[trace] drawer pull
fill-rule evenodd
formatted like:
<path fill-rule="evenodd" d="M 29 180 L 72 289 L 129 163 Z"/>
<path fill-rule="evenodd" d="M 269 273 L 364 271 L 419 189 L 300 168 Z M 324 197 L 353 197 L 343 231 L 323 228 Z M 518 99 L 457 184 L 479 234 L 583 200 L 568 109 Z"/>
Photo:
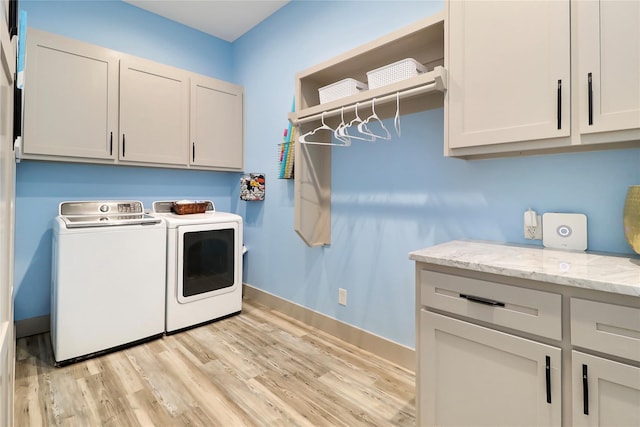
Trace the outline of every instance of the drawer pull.
<path fill-rule="evenodd" d="M 481 297 L 471 295 L 463 294 L 459 294 L 460 298 L 463 298 L 469 300 L 469 301 L 482 304 L 497 307 L 504 307 L 505 305 L 504 303 L 497 301 Z"/>
<path fill-rule="evenodd" d="M 552 403 L 551 396 L 551 373 L 550 360 L 550 356 L 546 356 L 545 368 L 546 380 L 546 399 L 547 403 L 551 404 Z"/>
<path fill-rule="evenodd" d="M 588 370 L 587 365 L 583 364 L 582 366 L 582 370 L 583 396 L 583 411 L 584 415 L 589 415 L 588 391 Z"/>

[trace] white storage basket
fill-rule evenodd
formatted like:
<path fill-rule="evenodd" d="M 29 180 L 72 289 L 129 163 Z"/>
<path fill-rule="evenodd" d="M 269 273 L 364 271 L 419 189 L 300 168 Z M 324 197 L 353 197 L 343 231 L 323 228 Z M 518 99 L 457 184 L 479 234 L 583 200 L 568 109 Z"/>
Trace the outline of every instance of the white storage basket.
<path fill-rule="evenodd" d="M 320 104 L 326 103 L 338 99 L 359 93 L 361 91 L 368 89 L 368 85 L 352 78 L 347 78 L 318 89 L 319 93 Z"/>
<path fill-rule="evenodd" d="M 369 88 L 372 89 L 380 87 L 416 76 L 427 71 L 426 67 L 412 58 L 407 58 L 384 66 L 371 71 L 367 72 L 368 84 Z"/>

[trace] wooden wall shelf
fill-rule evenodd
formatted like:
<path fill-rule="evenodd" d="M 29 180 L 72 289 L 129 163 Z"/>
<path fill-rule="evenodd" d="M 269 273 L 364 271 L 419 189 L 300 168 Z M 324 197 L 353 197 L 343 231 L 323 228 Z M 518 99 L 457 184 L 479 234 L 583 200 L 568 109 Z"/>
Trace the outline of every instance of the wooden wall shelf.
<path fill-rule="evenodd" d="M 376 104 L 376 113 L 383 118 L 392 117 L 396 110 L 396 102 L 389 102 L 394 94 L 401 93 L 401 115 L 443 106 L 444 91 L 446 87 L 446 71 L 444 67 L 444 11 L 418 21 L 403 28 L 306 70 L 296 75 L 296 111 L 289 114 L 289 119 L 297 128 L 296 135 L 302 135 L 318 126 L 322 112 L 326 117 L 333 116 L 334 121 L 342 110 L 346 111 L 358 104 L 381 98 L 380 105 Z M 331 150 L 329 146 L 302 144 L 297 143 L 295 156 L 294 229 L 308 246 L 330 245 L 331 241 Z M 367 82 L 367 72 L 406 58 L 413 58 L 427 67 L 428 72 L 411 78 L 326 103 L 320 105 L 318 89 L 346 78 Z"/>

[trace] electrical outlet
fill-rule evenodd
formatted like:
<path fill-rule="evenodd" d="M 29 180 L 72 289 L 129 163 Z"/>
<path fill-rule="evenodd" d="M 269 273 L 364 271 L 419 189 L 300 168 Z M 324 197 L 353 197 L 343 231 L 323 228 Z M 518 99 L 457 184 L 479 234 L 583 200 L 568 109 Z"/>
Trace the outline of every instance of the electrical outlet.
<path fill-rule="evenodd" d="M 338 303 L 341 305 L 346 306 L 347 304 L 347 290 L 342 288 L 339 288 Z"/>
<path fill-rule="evenodd" d="M 525 211 L 524 218 L 524 238 L 531 240 L 542 240 L 543 236 L 542 217 L 534 212 L 535 218 L 535 224 L 531 226 L 531 220 L 529 217 L 529 213 Z"/>

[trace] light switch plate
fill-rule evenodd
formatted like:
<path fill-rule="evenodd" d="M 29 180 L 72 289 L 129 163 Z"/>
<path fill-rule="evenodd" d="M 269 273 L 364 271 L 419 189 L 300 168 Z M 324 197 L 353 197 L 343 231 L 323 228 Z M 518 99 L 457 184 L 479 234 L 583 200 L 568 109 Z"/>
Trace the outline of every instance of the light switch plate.
<path fill-rule="evenodd" d="M 587 218 L 585 214 L 563 213 L 544 213 L 542 218 L 543 224 L 543 247 L 572 250 L 579 250 L 583 251 L 587 249 Z"/>

